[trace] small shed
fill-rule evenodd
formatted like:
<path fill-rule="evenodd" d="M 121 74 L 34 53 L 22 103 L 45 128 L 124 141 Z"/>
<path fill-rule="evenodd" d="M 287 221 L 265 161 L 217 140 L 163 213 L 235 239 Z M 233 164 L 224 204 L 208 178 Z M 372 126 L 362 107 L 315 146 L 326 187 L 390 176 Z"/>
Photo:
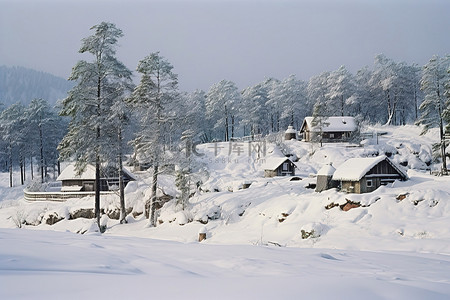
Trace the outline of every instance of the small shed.
<path fill-rule="evenodd" d="M 336 170 L 332 165 L 332 163 L 330 163 L 325 165 L 318 171 L 317 175 L 316 192 L 320 192 L 328 189 L 337 187 L 338 186 L 338 182 L 332 179 L 333 175 Z"/>
<path fill-rule="evenodd" d="M 322 117 L 322 125 L 317 125 L 313 126 L 314 117 L 305 117 L 300 130 L 300 134 L 302 135 L 302 140 L 309 142 L 321 139 L 322 142 L 345 142 L 349 140 L 358 127 L 354 118 L 349 116 L 332 116 L 330 117 Z"/>
<path fill-rule="evenodd" d="M 95 191 L 95 167 L 89 164 L 85 167 L 84 171 L 78 174 L 75 168 L 75 164 L 69 164 L 61 173 L 56 180 L 62 182 L 61 192 L 74 192 L 83 191 L 87 192 L 91 191 Z M 115 190 L 118 186 L 119 179 L 118 174 L 114 176 L 100 177 L 100 190 L 103 191 Z M 130 181 L 136 180 L 133 174 L 124 168 L 124 186 Z"/>
<path fill-rule="evenodd" d="M 295 165 L 289 158 L 283 157 L 271 157 L 266 159 L 266 161 L 263 165 L 264 173 L 264 177 L 287 176 L 294 176 L 295 174 Z"/>
<path fill-rule="evenodd" d="M 294 127 L 289 125 L 287 130 L 285 132 L 285 140 L 288 140 L 297 139 L 296 132 L 297 131 L 293 128 Z"/>
<path fill-rule="evenodd" d="M 332 179 L 339 182 L 341 191 L 344 191 L 350 193 L 367 193 L 376 190 L 379 186 L 394 182 L 396 180 L 404 181 L 408 179 L 407 174 L 397 165 L 384 155 L 383 156 L 363 158 L 353 158 L 346 161 L 337 168 L 333 175 Z"/>

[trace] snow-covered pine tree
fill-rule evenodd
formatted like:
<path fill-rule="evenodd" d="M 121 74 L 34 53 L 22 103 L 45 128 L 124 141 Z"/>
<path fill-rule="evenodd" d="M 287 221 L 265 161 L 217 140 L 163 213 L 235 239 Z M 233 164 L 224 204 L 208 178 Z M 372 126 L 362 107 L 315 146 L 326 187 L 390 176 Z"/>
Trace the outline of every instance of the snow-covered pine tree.
<path fill-rule="evenodd" d="M 173 67 L 164 57 L 160 56 L 159 52 L 155 52 L 141 60 L 138 65 L 137 70 L 141 75 L 140 83 L 136 86 L 131 96 L 128 100 L 129 104 L 138 112 L 140 119 L 140 129 L 132 143 L 141 161 L 149 162 L 153 166 L 152 189 L 152 194 L 151 199 L 146 199 L 146 215 L 148 215 L 150 226 L 156 226 L 156 199 L 158 176 L 161 167 L 164 163 L 164 159 L 166 148 L 163 128 L 166 123 L 177 116 L 170 114 L 171 106 L 177 98 L 178 91 L 177 86 L 178 82 L 177 75 L 172 72 Z"/>
<path fill-rule="evenodd" d="M 123 161 L 130 135 L 126 127 L 129 123 L 130 117 L 130 109 L 125 100 L 134 88 L 129 75 L 114 79 L 115 84 L 106 86 L 104 91 L 108 94 L 108 100 L 110 109 L 106 112 L 109 116 L 104 120 L 109 124 L 103 129 L 104 135 L 108 136 L 111 143 L 106 154 L 107 154 L 109 164 L 113 167 L 114 172 L 117 171 L 119 182 L 120 215 L 119 220 L 121 224 L 126 223 L 126 213 L 124 185 L 124 167 Z"/>
<path fill-rule="evenodd" d="M 446 143 L 444 131 L 445 123 L 450 121 L 450 105 L 448 98 L 445 100 L 445 94 L 448 93 L 448 83 L 450 80 L 450 74 L 448 70 L 450 67 L 450 56 L 448 55 L 442 58 L 436 55 L 422 68 L 421 90 L 425 93 L 425 98 L 420 107 L 420 117 L 416 124 L 423 125 L 423 129 L 422 134 L 425 134 L 431 128 L 439 127 L 439 135 L 440 141 L 437 148 L 435 146 L 435 155 L 441 157 L 442 161 L 442 174 L 448 174 L 446 159 Z"/>
<path fill-rule="evenodd" d="M 186 126 L 184 129 L 185 130 L 191 129 L 193 133 L 193 138 L 197 137 L 202 142 L 206 142 L 211 140 L 211 133 L 209 124 L 206 119 L 206 108 L 205 103 L 206 99 L 206 95 L 205 91 L 201 90 L 195 90 L 195 91 L 185 96 L 184 105 L 179 106 L 185 108 L 186 120 L 185 122 Z"/>
<path fill-rule="evenodd" d="M 23 152 L 25 148 L 24 146 L 26 142 L 25 139 L 25 117 L 25 108 L 21 103 L 17 103 L 11 105 L 0 113 L 0 125 L 1 135 L 3 140 L 7 146 L 7 150 L 9 177 L 9 184 L 11 188 L 13 185 L 13 163 L 15 158 L 19 158 L 19 163 L 22 163 L 22 159 L 24 156 Z M 23 174 L 21 174 L 21 180 L 23 185 Z M 20 166 L 23 168 L 23 165 Z"/>
<path fill-rule="evenodd" d="M 330 73 L 327 80 L 327 91 L 326 95 L 327 101 L 327 107 L 331 110 L 331 114 L 335 116 L 341 116 L 348 115 L 349 109 L 347 108 L 354 100 L 356 89 L 356 85 L 354 77 L 345 67 L 346 66 L 341 66 L 339 69 Z"/>
<path fill-rule="evenodd" d="M 324 112 L 325 110 L 324 105 L 321 101 L 317 101 L 315 105 L 314 106 L 313 113 L 312 115 L 313 119 L 311 123 L 312 127 L 315 127 L 319 129 L 318 134 L 313 136 L 312 139 L 313 142 L 318 142 L 320 143 L 320 147 L 322 147 L 323 143 L 323 129 L 329 126 L 331 124 L 327 121 L 329 116 L 327 116 Z"/>
<path fill-rule="evenodd" d="M 111 105 L 114 100 L 110 92 L 123 78 L 130 79 L 132 73 L 115 57 L 118 38 L 123 37 L 123 32 L 111 23 L 103 22 L 92 27 L 93 34 L 83 39 L 79 53 L 90 53 L 94 57 L 91 62 L 80 60 L 73 68 L 69 80 L 74 80 L 76 84 L 73 89 L 69 91 L 68 97 L 63 100 L 60 114 L 71 118 L 68 131 L 59 145 L 61 159 L 75 158 L 78 171 L 82 171 L 88 163 L 95 164 L 96 173 L 95 190 L 95 214 L 100 231 L 104 231 L 100 224 L 100 169 L 102 161 L 108 162 L 110 158 L 110 146 L 116 138 L 103 133 L 109 124 Z"/>
<path fill-rule="evenodd" d="M 53 121 L 57 121 L 51 119 L 55 117 L 47 101 L 43 99 L 33 99 L 30 104 L 26 109 L 27 128 L 28 127 L 27 133 L 29 138 L 31 150 L 33 154 L 38 156 L 40 174 L 41 176 L 41 183 L 45 182 L 45 174 L 44 170 L 47 165 L 47 160 L 44 154 L 48 153 L 47 147 L 52 144 L 49 137 L 52 130 L 57 130 L 57 126 L 48 126 Z"/>
<path fill-rule="evenodd" d="M 307 89 L 307 98 L 308 107 L 312 107 L 313 114 L 316 113 L 316 115 L 325 116 L 332 116 L 331 112 L 327 109 L 326 104 L 326 95 L 328 92 L 328 86 L 327 82 L 330 72 L 324 72 L 316 76 L 311 77 L 308 82 Z"/>
<path fill-rule="evenodd" d="M 260 83 L 256 85 L 249 87 L 242 91 L 242 104 L 238 112 L 240 115 L 241 124 L 244 128 L 244 135 L 250 135 L 253 137 L 257 134 L 266 134 L 270 132 L 271 127 L 268 121 L 269 112 L 268 111 L 267 102 L 269 98 L 267 87 L 264 83 Z"/>
<path fill-rule="evenodd" d="M 222 80 L 211 87 L 207 94 L 206 103 L 206 109 L 207 117 L 214 125 L 214 129 L 221 131 L 220 128 L 224 128 L 224 141 L 230 141 L 230 122 L 231 124 L 231 137 L 234 137 L 234 124 L 236 112 L 235 107 L 241 101 L 241 97 L 236 86 L 232 81 Z"/>
<path fill-rule="evenodd" d="M 297 80 L 295 75 L 290 75 L 282 81 L 275 85 L 270 94 L 271 100 L 279 103 L 281 110 L 280 118 L 283 123 L 281 126 L 286 127 L 289 125 L 299 128 L 302 121 L 307 116 L 306 107 L 306 85 L 303 81 Z"/>

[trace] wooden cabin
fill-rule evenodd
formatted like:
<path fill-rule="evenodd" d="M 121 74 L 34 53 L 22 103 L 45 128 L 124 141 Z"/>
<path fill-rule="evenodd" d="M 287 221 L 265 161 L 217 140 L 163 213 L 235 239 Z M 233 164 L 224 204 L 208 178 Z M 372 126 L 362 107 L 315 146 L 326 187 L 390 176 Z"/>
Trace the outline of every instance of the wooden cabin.
<path fill-rule="evenodd" d="M 75 164 L 69 164 L 61 173 L 56 180 L 62 182 L 61 192 L 76 192 L 80 191 L 89 192 L 95 191 L 95 167 L 91 165 L 87 165 L 84 171 L 78 174 L 75 168 Z M 101 176 L 100 181 L 100 191 L 109 191 L 118 189 L 119 179 L 118 175 L 111 174 L 111 170 L 108 171 L 106 176 L 104 170 L 101 174 L 105 176 Z M 124 168 L 124 186 L 130 181 L 136 180 L 133 174 Z"/>
<path fill-rule="evenodd" d="M 295 174 L 295 166 L 293 162 L 288 158 L 284 157 L 271 157 L 266 159 L 266 161 L 263 166 L 264 172 L 264 177 L 287 176 L 294 176 Z"/>
<path fill-rule="evenodd" d="M 338 181 L 341 190 L 350 193 L 368 193 L 373 191 L 382 185 L 386 185 L 395 181 L 396 180 L 404 181 L 408 179 L 407 174 L 398 166 L 385 156 L 362 158 L 353 158 L 346 161 L 337 168 L 333 175 L 332 180 Z"/>
<path fill-rule="evenodd" d="M 317 125 L 313 126 L 314 117 L 306 117 L 303 122 L 300 130 L 300 134 L 303 141 L 310 142 L 316 142 L 320 141 L 325 142 L 345 142 L 349 141 L 352 136 L 353 132 L 357 131 L 357 125 L 355 120 L 353 117 L 345 116 L 333 116 L 331 117 L 322 117 L 321 124 L 323 125 Z"/>

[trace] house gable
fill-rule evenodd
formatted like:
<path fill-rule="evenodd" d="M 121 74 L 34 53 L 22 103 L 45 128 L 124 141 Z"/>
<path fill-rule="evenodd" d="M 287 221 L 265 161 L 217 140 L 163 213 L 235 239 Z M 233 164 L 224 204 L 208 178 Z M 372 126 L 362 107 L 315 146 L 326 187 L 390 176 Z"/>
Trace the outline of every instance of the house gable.
<path fill-rule="evenodd" d="M 271 157 L 273 158 L 269 158 L 263 166 L 264 172 L 264 177 L 285 176 L 294 176 L 295 174 L 295 164 L 289 159 L 285 157 Z"/>
<path fill-rule="evenodd" d="M 324 123 L 328 124 L 321 127 L 317 125 L 313 126 L 314 117 L 305 117 L 300 130 L 300 134 L 303 136 L 303 140 L 307 141 L 311 141 L 318 137 L 321 133 L 321 137 L 324 142 L 342 141 L 346 141 L 350 138 L 352 133 L 357 130 L 357 125 L 354 117 L 344 116 L 339 117 L 335 116 L 324 118 Z"/>
<path fill-rule="evenodd" d="M 337 169 L 333 176 L 333 180 L 340 181 L 341 190 L 351 193 L 362 193 L 371 192 L 378 188 L 379 186 L 394 182 L 396 180 L 407 180 L 408 178 L 407 174 L 403 171 L 388 158 L 385 156 L 378 156 L 380 157 L 358 158 L 349 159 L 340 166 Z"/>

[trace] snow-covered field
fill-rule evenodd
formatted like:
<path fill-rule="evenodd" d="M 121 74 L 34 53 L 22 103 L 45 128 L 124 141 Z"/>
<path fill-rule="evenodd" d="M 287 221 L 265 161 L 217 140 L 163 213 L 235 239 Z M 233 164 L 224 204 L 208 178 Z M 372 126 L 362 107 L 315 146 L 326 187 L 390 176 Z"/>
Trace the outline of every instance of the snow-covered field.
<path fill-rule="evenodd" d="M 48 202 L 27 202 L 23 200 L 22 187 L 8 188 L 8 174 L 0 174 L 0 299 L 42 299 L 54 296 L 77 299 L 102 297 L 119 298 L 145 295 L 167 299 L 182 298 L 249 298 L 360 299 L 449 299 L 450 292 L 450 178 L 430 175 L 438 166 L 427 165 L 431 159 L 431 143 L 436 141 L 436 132 L 419 137 L 420 129 L 414 126 L 373 128 L 387 134 L 365 141 L 365 147 L 348 147 L 344 144 L 311 144 L 295 141 L 285 142 L 285 150 L 299 158 L 297 174 L 302 180 L 292 181 L 287 178 L 263 178 L 262 163 L 281 153 L 273 143 L 266 143 L 266 152 L 257 159 L 256 153 L 249 153 L 248 143 L 237 144 L 230 148 L 228 143 L 200 145 L 197 150 L 205 155 L 196 159 L 197 179 L 202 181 L 201 190 L 192 197 L 185 211 L 180 211 L 171 200 L 161 210 L 157 228 L 149 228 L 144 216 L 128 217 L 129 223 L 121 225 L 105 216 L 102 221 L 107 227 L 106 234 L 98 234 L 92 220 L 83 218 L 69 220 L 69 216 L 81 208 L 93 208 L 93 198 L 87 198 L 60 203 Z M 347 159 L 391 152 L 393 161 L 404 164 L 410 180 L 381 187 L 372 193 L 357 195 L 338 192 L 334 189 L 318 193 L 307 187 L 315 182 L 313 175 L 325 164 L 331 162 L 337 167 Z M 140 173 L 140 181 L 127 186 L 127 202 L 135 214 L 142 212 L 143 200 L 149 191 L 149 173 Z M 161 187 L 166 194 L 176 195 L 172 176 L 161 176 Z M 361 203 L 360 207 L 345 212 L 338 207 L 326 209 L 331 203 L 344 204 L 349 201 Z M 101 203 L 107 212 L 118 207 L 118 199 L 110 195 Z M 63 219 L 52 226 L 45 223 L 52 215 Z M 206 230 L 207 239 L 198 243 L 198 232 Z M 248 189 L 240 189 L 244 183 L 252 183 Z M 17 230 L 17 224 L 27 223 Z"/>
<path fill-rule="evenodd" d="M 64 232 L 0 229 L 2 245 L 0 252 L 0 299 L 48 299 L 54 297 L 68 299 L 125 299 L 146 297 L 152 299 L 368 299 L 447 299 L 450 294 L 450 257 L 446 255 L 408 252 L 369 252 L 354 250 L 282 248 L 241 245 L 213 245 L 194 243 L 183 243 L 131 237 L 120 237 L 108 235 L 80 235 Z"/>

